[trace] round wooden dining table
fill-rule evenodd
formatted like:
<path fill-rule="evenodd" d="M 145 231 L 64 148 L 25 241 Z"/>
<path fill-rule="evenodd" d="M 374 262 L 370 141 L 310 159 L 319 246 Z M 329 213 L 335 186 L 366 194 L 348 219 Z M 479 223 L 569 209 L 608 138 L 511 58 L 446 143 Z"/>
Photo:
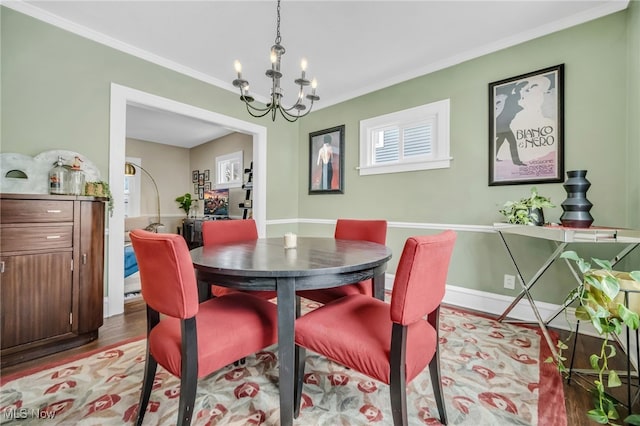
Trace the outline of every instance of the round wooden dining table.
<path fill-rule="evenodd" d="M 248 291 L 275 290 L 277 295 L 278 317 L 278 343 L 280 410 L 280 426 L 293 425 L 294 405 L 294 380 L 295 360 L 294 327 L 296 315 L 296 291 L 328 288 L 351 284 L 372 278 L 373 296 L 383 301 L 386 264 L 392 257 L 391 250 L 384 245 L 363 241 L 343 240 L 331 238 L 297 237 L 297 248 L 285 249 L 283 238 L 270 238 L 196 248 L 190 251 L 196 272 L 201 300 L 210 296 L 210 283 L 222 286 Z"/>

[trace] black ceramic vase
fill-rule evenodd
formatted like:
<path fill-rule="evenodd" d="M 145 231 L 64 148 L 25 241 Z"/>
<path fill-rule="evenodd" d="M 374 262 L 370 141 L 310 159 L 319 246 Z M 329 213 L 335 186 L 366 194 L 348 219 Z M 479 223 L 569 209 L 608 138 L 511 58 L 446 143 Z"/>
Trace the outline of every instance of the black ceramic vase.
<path fill-rule="evenodd" d="M 586 198 L 586 193 L 591 184 L 586 178 L 586 170 L 567 171 L 567 179 L 563 185 L 567 193 L 567 199 L 561 203 L 563 213 L 560 219 L 563 226 L 577 228 L 586 228 L 590 227 L 594 220 L 589 212 L 592 207 L 592 203 Z"/>

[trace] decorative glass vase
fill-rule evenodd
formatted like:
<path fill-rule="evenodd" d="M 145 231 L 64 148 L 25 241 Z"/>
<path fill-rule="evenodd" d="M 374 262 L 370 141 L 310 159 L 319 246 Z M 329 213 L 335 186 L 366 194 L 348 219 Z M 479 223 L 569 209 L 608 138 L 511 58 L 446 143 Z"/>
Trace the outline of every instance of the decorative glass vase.
<path fill-rule="evenodd" d="M 64 165 L 63 160 L 60 155 L 57 160 L 54 164 L 52 170 L 51 168 L 48 175 L 49 185 L 49 193 L 57 195 L 64 195 L 68 193 L 69 177 L 69 173 L 67 169 Z"/>
<path fill-rule="evenodd" d="M 562 226 L 576 228 L 586 228 L 590 227 L 594 220 L 590 213 L 593 204 L 586 198 L 586 193 L 592 184 L 586 178 L 587 170 L 576 170 L 567 172 L 567 179 L 563 185 L 567 193 L 567 199 L 561 203 L 563 213 L 560 219 Z"/>
<path fill-rule="evenodd" d="M 80 170 L 72 169 L 69 175 L 69 186 L 68 190 L 69 194 L 74 195 L 83 195 L 85 190 L 85 177 L 84 173 Z"/>

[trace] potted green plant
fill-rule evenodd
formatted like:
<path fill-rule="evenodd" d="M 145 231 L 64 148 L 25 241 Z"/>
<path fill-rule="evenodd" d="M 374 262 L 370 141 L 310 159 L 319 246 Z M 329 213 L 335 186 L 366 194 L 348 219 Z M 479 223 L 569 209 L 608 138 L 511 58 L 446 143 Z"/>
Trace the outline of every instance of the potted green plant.
<path fill-rule="evenodd" d="M 600 424 L 611 424 L 620 418 L 616 409 L 616 401 L 607 393 L 607 389 L 621 386 L 621 381 L 615 370 L 609 368 L 608 361 L 616 355 L 616 347 L 609 342 L 613 334 L 618 335 L 622 332 L 624 325 L 633 330 L 637 330 L 639 325 L 639 314 L 625 306 L 621 288 L 632 289 L 640 289 L 640 271 L 626 272 L 613 271 L 611 262 L 599 259 L 591 259 L 600 267 L 595 269 L 573 251 L 566 251 L 560 256 L 575 262 L 582 275 L 582 282 L 568 294 L 565 304 L 577 300 L 579 304 L 575 311 L 576 320 L 589 321 L 602 338 L 601 351 L 590 355 L 590 364 L 597 376 L 594 380 L 594 408 L 587 413 L 590 419 Z M 562 350 L 568 348 L 564 342 L 558 341 L 559 359 L 548 358 L 546 362 L 556 362 L 560 371 L 565 374 L 570 373 L 563 363 L 567 359 L 562 356 Z M 640 415 L 632 414 L 624 419 L 627 424 L 640 425 Z"/>
<path fill-rule="evenodd" d="M 184 210 L 188 217 L 192 207 L 193 206 L 194 208 L 197 204 L 197 201 L 192 198 L 190 193 L 185 193 L 185 194 L 176 198 L 175 201 L 179 203 L 180 208 Z"/>
<path fill-rule="evenodd" d="M 539 226 L 544 224 L 544 219 L 543 208 L 554 208 L 555 206 L 548 197 L 539 195 L 536 187 L 532 187 L 530 196 L 516 201 L 509 201 L 504 204 L 503 208 L 498 211 L 506 217 L 508 223 L 516 224 L 533 225 Z"/>

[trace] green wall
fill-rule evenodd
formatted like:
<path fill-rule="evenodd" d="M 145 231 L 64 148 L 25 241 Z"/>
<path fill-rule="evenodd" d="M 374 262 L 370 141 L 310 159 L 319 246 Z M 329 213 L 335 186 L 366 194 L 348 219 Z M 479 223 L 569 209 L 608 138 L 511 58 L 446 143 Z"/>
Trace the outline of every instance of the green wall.
<path fill-rule="evenodd" d="M 592 186 L 588 193 L 597 225 L 640 226 L 640 185 L 637 172 L 640 159 L 639 90 L 640 60 L 640 5 L 632 0 L 628 10 L 450 67 L 313 113 L 296 124 L 250 119 L 234 94 L 65 31 L 1 6 L 1 110 L 0 151 L 33 155 L 49 149 L 66 149 L 81 152 L 93 161 L 106 179 L 108 172 L 110 86 L 111 82 L 266 126 L 268 134 L 267 175 L 267 220 L 285 222 L 269 224 L 268 234 L 274 236 L 292 228 L 287 219 L 302 218 L 297 231 L 306 235 L 333 235 L 332 220 L 338 217 L 385 218 L 390 221 L 388 242 L 395 256 L 388 270 L 393 273 L 404 242 L 408 235 L 438 232 L 427 224 L 450 224 L 458 229 L 489 225 L 502 219 L 497 211 L 505 201 L 528 195 L 529 185 L 488 187 L 488 83 L 561 63 L 565 63 L 565 170 L 587 169 Z M 359 177 L 357 173 L 359 120 L 446 98 L 451 99 L 451 153 L 453 160 L 449 169 Z M 460 231 L 449 276 L 450 284 L 501 294 L 515 294 L 502 288 L 502 274 L 514 272 L 495 233 Z M 345 195 L 308 195 L 308 133 L 342 124 L 346 124 Z M 516 238 L 516 255 L 524 261 L 524 272 L 529 275 L 554 245 Z M 546 279 L 554 282 L 535 298 L 557 303 L 566 291 L 566 272 L 559 264 Z M 541 184 L 537 188 L 559 205 L 566 196 L 561 184 Z M 559 221 L 560 207 L 545 212 L 548 220 Z M 625 269 L 640 269 L 637 255 L 626 263 Z M 612 248 L 600 247 L 595 254 L 607 256 Z"/>
<path fill-rule="evenodd" d="M 270 201 L 267 207 L 267 217 L 297 217 L 296 186 L 288 171 L 282 170 L 281 164 L 294 164 L 297 159 L 297 127 L 280 125 L 267 120 L 251 120 L 235 94 L 84 38 L 37 20 L 5 7 L 1 7 L 1 91 L 2 101 L 0 147 L 1 151 L 33 155 L 52 149 L 67 149 L 85 154 L 99 168 L 104 180 L 108 176 L 110 101 L 110 84 L 115 83 L 233 117 L 267 126 L 268 143 L 267 164 L 268 182 L 267 197 Z M 228 64 L 230 79 L 233 78 L 232 64 Z"/>
<path fill-rule="evenodd" d="M 638 31 L 627 28 L 638 22 L 638 4 L 632 4 L 632 10 L 622 12 L 540 38 L 436 72 L 315 112 L 300 124 L 300 140 L 307 140 L 309 132 L 345 124 L 345 195 L 307 195 L 308 168 L 299 169 L 300 216 L 307 218 L 363 217 L 384 218 L 390 221 L 447 224 L 460 228 L 466 225 L 490 225 L 503 219 L 497 212 L 505 201 L 528 196 L 530 185 L 488 187 L 488 83 L 562 63 L 565 63 L 565 170 L 586 169 L 592 185 L 587 197 L 595 204 L 592 211 L 597 226 L 638 226 L 638 152 L 640 143 L 637 124 L 637 99 L 628 103 L 629 87 L 638 85 L 637 50 L 634 66 L 627 66 L 631 44 L 638 47 Z M 440 100 L 451 99 L 451 168 L 446 169 L 360 177 L 356 169 L 359 159 L 359 120 Z M 449 274 L 449 283 L 496 293 L 513 294 L 502 288 L 503 274 L 514 272 L 497 235 L 477 232 L 460 232 Z M 513 241 L 517 258 L 523 261 L 525 276 L 531 276 L 553 249 L 553 243 L 515 237 Z M 554 284 L 542 285 L 545 294 L 536 294 L 540 300 L 558 302 L 572 283 L 563 264 L 555 265 L 543 280 Z M 558 207 L 545 211 L 546 219 L 557 223 L 562 212 L 560 204 L 567 196 L 561 184 L 536 184 L 540 192 L 550 197 Z M 389 241 L 394 251 L 393 271 L 406 234 L 433 233 L 433 229 L 400 229 L 392 227 L 389 231 Z M 585 257 L 611 255 L 613 247 L 575 247 Z M 640 269 L 637 255 L 622 267 Z M 308 164 L 308 148 L 300 151 L 300 164 Z M 321 232 L 322 226 L 307 225 L 306 232 Z M 627 113 L 627 109 L 635 114 L 635 121 Z"/>
<path fill-rule="evenodd" d="M 629 226 L 636 229 L 640 229 L 640 109 L 640 4 L 639 0 L 632 0 L 628 9 L 628 20 L 627 24 L 629 49 L 628 58 L 629 62 L 627 78 L 628 84 L 628 115 L 629 131 L 628 136 L 629 144 L 627 160 L 627 180 L 629 184 L 628 197 L 629 201 L 628 208 Z"/>

